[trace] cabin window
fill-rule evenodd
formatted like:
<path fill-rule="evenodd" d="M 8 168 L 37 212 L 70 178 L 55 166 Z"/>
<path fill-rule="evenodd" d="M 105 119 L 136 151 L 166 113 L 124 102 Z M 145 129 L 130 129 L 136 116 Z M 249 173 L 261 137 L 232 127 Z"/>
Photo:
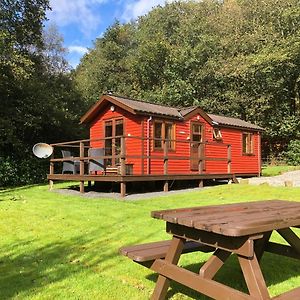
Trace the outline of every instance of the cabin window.
<path fill-rule="evenodd" d="M 109 139 L 105 139 L 105 154 L 108 155 L 112 155 L 112 143 L 113 129 L 113 125 L 112 121 L 109 121 L 105 122 L 105 137 Z M 111 164 L 111 160 L 109 160 L 108 164 Z"/>
<path fill-rule="evenodd" d="M 123 136 L 124 132 L 123 119 L 113 119 L 111 120 L 105 121 L 105 155 L 107 156 L 111 156 L 111 158 L 107 158 L 105 161 L 106 166 L 107 165 L 115 165 L 119 163 L 121 159 L 114 157 L 119 155 L 120 154 L 121 146 L 121 137 Z"/>
<path fill-rule="evenodd" d="M 116 134 L 114 135 L 119 136 L 123 136 L 123 121 L 121 118 L 120 120 L 116 120 L 115 122 L 116 126 L 115 124 L 116 130 Z"/>
<path fill-rule="evenodd" d="M 154 148 L 157 149 L 163 149 L 163 140 L 165 139 L 168 141 L 166 141 L 168 149 L 173 150 L 175 149 L 175 145 L 174 141 L 172 141 L 174 138 L 174 124 L 169 122 L 156 122 L 158 121 L 154 122 L 154 139 L 155 137 L 154 144 Z"/>
<path fill-rule="evenodd" d="M 106 122 L 105 123 L 105 137 L 112 137 L 112 133 L 113 129 L 112 121 L 108 121 Z"/>
<path fill-rule="evenodd" d="M 197 142 L 202 142 L 202 124 L 197 123 L 193 123 L 192 126 L 192 141 Z"/>
<path fill-rule="evenodd" d="M 242 148 L 243 154 L 249 155 L 254 153 L 253 144 L 253 133 L 243 133 L 242 136 Z"/>
<path fill-rule="evenodd" d="M 222 134 L 220 130 L 220 128 L 213 128 L 213 139 L 218 141 L 222 140 Z"/>

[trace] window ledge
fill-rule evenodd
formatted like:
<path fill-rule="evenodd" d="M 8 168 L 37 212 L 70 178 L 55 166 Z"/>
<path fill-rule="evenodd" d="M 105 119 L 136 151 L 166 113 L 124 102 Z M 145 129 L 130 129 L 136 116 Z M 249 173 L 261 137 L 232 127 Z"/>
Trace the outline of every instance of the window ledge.
<path fill-rule="evenodd" d="M 243 156 L 255 156 L 255 154 L 253 153 L 243 153 Z"/>

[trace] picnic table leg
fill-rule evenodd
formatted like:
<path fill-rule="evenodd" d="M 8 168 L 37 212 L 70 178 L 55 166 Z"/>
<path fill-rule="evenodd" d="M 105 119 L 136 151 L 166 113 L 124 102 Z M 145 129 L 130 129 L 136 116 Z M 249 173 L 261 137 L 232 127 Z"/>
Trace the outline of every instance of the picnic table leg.
<path fill-rule="evenodd" d="M 245 279 L 250 295 L 255 299 L 265 300 L 270 299 L 269 293 L 258 261 L 255 252 L 253 257 L 246 257 L 239 255 L 238 254 L 238 259 Z"/>
<path fill-rule="evenodd" d="M 268 243 L 272 233 L 272 231 L 271 231 L 264 233 L 262 238 L 260 239 L 255 240 L 254 248 L 258 262 L 260 262 L 261 259 L 264 253 L 266 247 Z"/>
<path fill-rule="evenodd" d="M 217 249 L 209 259 L 201 268 L 199 272 L 199 275 L 204 278 L 208 279 L 212 279 L 217 272 L 223 265 L 227 259 L 231 254 L 232 253 L 224 250 L 218 249 Z"/>
<path fill-rule="evenodd" d="M 173 264 L 177 265 L 178 262 L 183 249 L 184 244 L 184 240 L 180 238 L 173 236 L 171 244 L 169 249 L 166 255 L 165 260 L 166 261 Z M 165 299 L 170 283 L 169 279 L 161 275 L 159 275 L 154 291 L 151 297 L 151 300 L 161 300 Z"/>
<path fill-rule="evenodd" d="M 299 254 L 300 252 L 300 240 L 298 236 L 289 228 L 284 228 L 286 229 L 279 229 L 277 230 L 278 232 Z"/>

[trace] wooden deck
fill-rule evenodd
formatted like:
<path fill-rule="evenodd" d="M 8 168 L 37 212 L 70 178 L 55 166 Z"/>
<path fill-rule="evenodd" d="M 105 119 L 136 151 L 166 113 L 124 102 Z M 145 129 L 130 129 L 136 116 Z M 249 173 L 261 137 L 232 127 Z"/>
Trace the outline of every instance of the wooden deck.
<path fill-rule="evenodd" d="M 88 153 L 91 144 L 96 142 L 93 140 L 84 140 L 53 144 L 54 150 L 53 154 L 50 160 L 50 171 L 47 177 L 52 188 L 54 181 L 80 181 L 80 192 L 84 193 L 84 182 L 115 182 L 120 183 L 120 193 L 123 198 L 126 194 L 126 183 L 131 182 L 138 182 L 161 181 L 164 183 L 163 190 L 167 192 L 169 189 L 169 181 L 174 181 L 199 180 L 199 186 L 202 187 L 204 180 L 214 179 L 219 180 L 232 180 L 236 183 L 236 176 L 243 177 L 257 176 L 257 173 L 252 173 L 234 174 L 231 170 L 231 146 L 226 144 L 219 144 L 204 142 L 198 142 L 198 156 L 197 160 L 198 170 L 185 173 L 174 174 L 174 170 L 170 171 L 170 163 L 178 160 L 185 161 L 187 165 L 192 161 L 195 162 L 195 158 L 188 155 L 184 156 L 175 156 L 171 151 L 169 152 L 167 146 L 169 140 L 163 140 L 164 150 L 160 155 L 150 153 L 146 154 L 142 150 L 140 155 L 129 155 L 126 152 L 126 140 L 131 139 L 138 139 L 143 142 L 146 138 L 122 136 L 120 139 L 120 147 L 119 151 L 109 155 L 105 154 L 100 156 L 89 156 Z M 97 160 L 118 162 L 118 165 L 107 166 L 104 172 L 88 174 L 87 167 L 90 160 Z M 226 172 L 210 172 L 204 169 L 206 161 L 210 161 L 223 162 Z M 223 157 L 210 157 L 206 155 L 204 149 L 210 146 L 228 149 Z M 77 162 L 78 172 L 71 174 L 62 174 L 61 166 L 65 161 Z M 162 165 L 161 174 L 153 174 L 145 172 L 152 160 L 160 161 Z M 141 172 L 137 173 L 128 172 L 128 161 L 134 159 Z M 61 158 L 60 151 L 63 149 L 70 149 L 74 152 L 74 156 Z M 191 143 L 191 141 L 181 140 L 176 140 L 176 144 L 183 143 Z M 96 140 L 99 142 L 105 142 L 106 138 Z"/>
<path fill-rule="evenodd" d="M 80 182 L 80 192 L 84 194 L 84 182 L 114 182 L 120 184 L 120 192 L 122 197 L 126 197 L 126 183 L 133 182 L 148 182 L 150 181 L 155 182 L 160 181 L 164 183 L 163 189 L 165 193 L 169 191 L 169 182 L 176 180 L 180 181 L 199 180 L 199 187 L 203 187 L 204 181 L 213 179 L 218 180 L 231 180 L 235 183 L 237 183 L 236 177 L 250 177 L 257 176 L 257 174 L 236 174 L 231 173 L 227 174 L 186 174 L 164 175 L 123 175 L 125 176 L 117 175 L 91 175 L 69 174 L 48 174 L 46 178 L 50 181 L 51 189 L 54 181 L 73 181 Z"/>

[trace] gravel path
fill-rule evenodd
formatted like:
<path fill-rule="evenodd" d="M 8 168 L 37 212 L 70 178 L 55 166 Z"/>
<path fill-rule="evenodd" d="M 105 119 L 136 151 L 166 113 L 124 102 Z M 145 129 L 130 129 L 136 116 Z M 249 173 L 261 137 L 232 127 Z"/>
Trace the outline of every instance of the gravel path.
<path fill-rule="evenodd" d="M 281 175 L 270 177 L 259 177 L 249 178 L 248 181 L 249 184 L 257 185 L 264 184 L 268 184 L 272 186 L 285 186 L 296 187 L 300 187 L 300 170 L 296 170 L 298 171 L 292 171 L 284 173 Z"/>
<path fill-rule="evenodd" d="M 196 191 L 200 191 L 207 188 L 211 188 L 209 187 L 206 187 L 202 188 L 193 188 L 176 190 L 172 190 L 168 192 L 148 192 L 144 193 L 130 194 L 123 198 L 120 195 L 120 193 L 108 192 L 98 192 L 92 191 L 86 192 L 83 194 L 78 191 L 79 190 L 65 189 L 53 189 L 53 193 L 54 192 L 61 194 L 79 196 L 86 198 L 96 198 L 126 200 L 126 201 L 131 200 L 147 199 L 152 198 L 167 196 L 184 193 Z"/>

